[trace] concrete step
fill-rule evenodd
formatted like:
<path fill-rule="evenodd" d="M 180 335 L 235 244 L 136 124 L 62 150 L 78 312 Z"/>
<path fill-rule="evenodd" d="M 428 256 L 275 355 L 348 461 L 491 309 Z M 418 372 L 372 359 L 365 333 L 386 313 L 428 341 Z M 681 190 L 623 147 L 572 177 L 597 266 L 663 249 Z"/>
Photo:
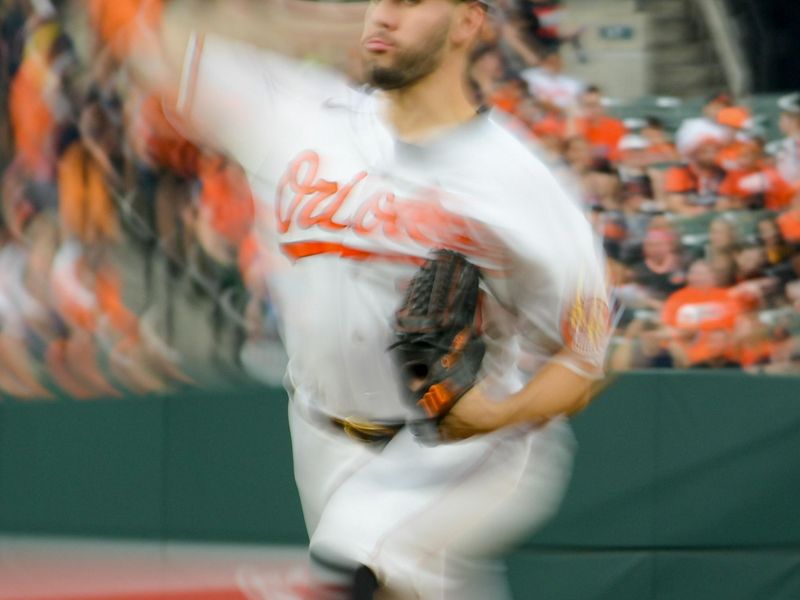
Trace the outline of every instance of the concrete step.
<path fill-rule="evenodd" d="M 705 65 L 698 65 L 668 66 L 653 70 L 651 77 L 651 86 L 653 93 L 674 95 L 680 97 L 688 97 L 705 94 L 724 83 L 724 76 L 716 64 Z"/>
<path fill-rule="evenodd" d="M 696 41 L 700 37 L 697 25 L 692 21 L 685 18 L 671 18 L 669 19 L 652 19 L 648 22 L 647 31 L 648 46 L 652 49 L 664 47 L 672 47 Z"/>
<path fill-rule="evenodd" d="M 713 48 L 710 42 L 706 41 L 697 41 L 671 46 L 666 46 L 653 50 L 651 54 L 652 57 L 651 62 L 655 68 L 670 66 L 678 66 L 688 64 L 695 65 L 711 63 L 715 63 L 716 59 Z"/>
<path fill-rule="evenodd" d="M 712 91 L 720 89 L 724 87 L 720 82 L 716 84 L 711 84 L 694 85 L 685 87 L 679 91 L 671 90 L 668 92 L 660 92 L 663 93 L 668 93 L 682 99 L 691 99 L 699 97 L 707 97 Z M 680 125 L 680 121 L 676 121 L 670 125 L 676 128 Z"/>
<path fill-rule="evenodd" d="M 689 14 L 690 8 L 685 0 L 648 0 L 644 5 L 644 11 L 650 16 L 654 18 L 682 18 Z"/>

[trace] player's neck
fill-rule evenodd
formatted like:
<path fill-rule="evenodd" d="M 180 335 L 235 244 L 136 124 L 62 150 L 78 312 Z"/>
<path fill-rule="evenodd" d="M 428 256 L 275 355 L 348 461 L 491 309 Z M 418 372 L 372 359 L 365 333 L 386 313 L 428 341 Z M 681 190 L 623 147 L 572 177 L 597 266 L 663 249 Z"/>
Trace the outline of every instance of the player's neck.
<path fill-rule="evenodd" d="M 461 70 L 459 65 L 454 65 L 450 68 L 442 68 L 411 86 L 397 90 L 386 92 L 389 105 L 387 115 L 390 123 L 400 139 L 413 143 L 424 142 L 447 130 L 457 126 L 474 118 L 477 109 L 468 97 Z"/>

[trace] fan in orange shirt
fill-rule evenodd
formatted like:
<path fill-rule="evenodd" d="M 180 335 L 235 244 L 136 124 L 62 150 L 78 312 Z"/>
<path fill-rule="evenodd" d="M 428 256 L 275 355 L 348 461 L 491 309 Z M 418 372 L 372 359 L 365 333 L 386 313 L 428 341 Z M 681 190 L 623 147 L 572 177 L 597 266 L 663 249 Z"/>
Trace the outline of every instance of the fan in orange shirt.
<path fill-rule="evenodd" d="M 8 103 L 9 118 L 12 128 L 16 155 L 26 173 L 39 179 L 48 180 L 52 178 L 55 159 L 54 133 L 55 119 L 51 108 L 46 99 L 45 89 L 47 84 L 49 65 L 49 49 L 40 49 L 28 51 L 10 85 Z"/>
<path fill-rule="evenodd" d="M 716 118 L 717 124 L 723 128 L 723 144 L 716 158 L 718 165 L 727 171 L 737 168 L 739 163 L 739 157 L 743 146 L 750 142 L 747 132 L 752 126 L 753 122 L 752 115 L 747 108 L 739 106 L 730 106 L 719 111 Z"/>
<path fill-rule="evenodd" d="M 585 138 L 592 147 L 595 157 L 616 161 L 619 156 L 618 144 L 627 131 L 622 121 L 606 114 L 602 101 L 602 92 L 597 86 L 590 86 L 583 94 L 581 98 L 581 115 L 575 119 L 575 130 L 577 134 Z"/>
<path fill-rule="evenodd" d="M 61 219 L 65 233 L 74 235 L 84 242 L 115 239 L 118 232 L 115 208 L 105 181 L 103 172 L 85 149 L 80 141 L 72 143 L 60 159 L 58 167 L 59 201 Z"/>
<path fill-rule="evenodd" d="M 669 296 L 662 310 L 662 323 L 669 328 L 672 334 L 671 350 L 676 363 L 685 366 L 702 366 L 708 364 L 715 364 L 719 361 L 729 361 L 733 353 L 731 335 L 741 308 L 726 288 L 717 287 L 712 269 L 706 261 L 699 260 L 692 263 L 688 275 L 688 285 Z"/>
<path fill-rule="evenodd" d="M 512 79 L 498 84 L 493 93 L 488 97 L 487 102 L 489 105 L 510 114 L 516 114 L 527 90 L 523 89 L 524 83 L 517 79 Z"/>
<path fill-rule="evenodd" d="M 663 189 L 667 209 L 672 213 L 691 215 L 705 212 L 713 208 L 718 200 L 719 188 L 725 176 L 724 171 L 717 166 L 715 160 L 719 147 L 718 141 L 712 137 L 697 142 L 688 154 L 690 160 L 687 164 L 670 168 L 664 176 Z"/>
<path fill-rule="evenodd" d="M 766 162 L 761 144 L 753 141 L 739 143 L 736 157 L 737 167 L 729 171 L 719 189 L 720 199 L 716 208 L 722 210 L 751 208 L 762 208 L 778 211 L 788 206 L 795 191 L 793 187 L 783 178 L 776 167 Z"/>
<path fill-rule="evenodd" d="M 648 141 L 648 146 L 646 150 L 649 165 L 677 162 L 679 158 L 678 152 L 674 144 L 669 138 L 662 121 L 656 117 L 652 116 L 648 116 L 645 120 L 645 125 L 641 130 L 640 135 Z"/>

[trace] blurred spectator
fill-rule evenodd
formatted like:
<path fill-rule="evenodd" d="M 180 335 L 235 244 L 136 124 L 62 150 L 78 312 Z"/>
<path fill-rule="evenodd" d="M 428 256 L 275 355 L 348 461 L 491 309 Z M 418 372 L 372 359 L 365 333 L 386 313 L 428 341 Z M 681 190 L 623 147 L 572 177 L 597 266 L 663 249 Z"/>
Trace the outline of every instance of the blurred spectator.
<path fill-rule="evenodd" d="M 777 159 L 777 165 L 781 175 L 797 189 L 800 185 L 800 92 L 781 97 L 777 103 L 781 111 L 779 124 L 781 132 L 786 136 L 780 143 Z"/>
<path fill-rule="evenodd" d="M 718 166 L 716 160 L 720 146 L 718 141 L 714 138 L 697 139 L 694 146 L 687 151 L 688 161 L 685 165 L 670 168 L 665 174 L 664 185 L 666 209 L 673 213 L 681 215 L 694 215 L 709 211 L 716 205 L 719 193 L 719 188 L 725 176 L 725 172 Z"/>
<path fill-rule="evenodd" d="M 527 91 L 525 83 L 521 79 L 515 78 L 509 78 L 498 82 L 489 96 L 485 98 L 484 104 L 495 108 L 506 113 L 519 116 L 526 102 L 531 100 Z"/>
<path fill-rule="evenodd" d="M 795 192 L 791 185 L 783 178 L 778 169 L 767 161 L 761 144 L 756 141 L 741 141 L 737 145 L 735 154 L 729 153 L 729 166 L 726 177 L 720 185 L 717 209 L 722 210 L 758 209 L 781 210 L 788 207 Z"/>
<path fill-rule="evenodd" d="M 648 143 L 647 150 L 648 162 L 648 166 L 679 161 L 679 156 L 676 147 L 669 137 L 662 121 L 656 117 L 652 116 L 647 116 L 644 125 L 639 133 Z"/>
<path fill-rule="evenodd" d="M 770 268 L 766 248 L 757 242 L 751 242 L 741 245 L 735 254 L 736 271 L 735 276 L 736 285 L 732 288 L 732 293 L 743 305 L 755 310 L 765 308 L 776 294 L 782 293 L 783 278 L 787 276 L 780 269 L 776 270 Z"/>
<path fill-rule="evenodd" d="M 12 237 L 7 229 L 0 232 L 0 331 L 0 390 L 6 394 L 23 398 L 46 398 L 51 394 L 39 380 L 40 371 L 36 356 L 31 351 L 36 341 L 36 336 L 49 334 L 49 316 L 46 306 L 42 301 L 41 289 L 37 284 L 37 278 L 41 276 L 42 270 L 31 271 L 38 266 L 36 258 L 26 241 Z M 29 240 L 38 242 L 36 225 L 29 227 Z"/>
<path fill-rule="evenodd" d="M 800 313 L 800 279 L 794 281 L 787 286 L 786 291 L 786 297 L 789 302 L 791 307 Z"/>
<path fill-rule="evenodd" d="M 615 160 L 619 158 L 618 144 L 626 133 L 626 129 L 622 121 L 607 114 L 604 107 L 602 92 L 598 86 L 590 86 L 580 95 L 580 109 L 574 124 L 576 133 L 586 139 L 591 145 L 593 154 L 596 158 Z"/>
<path fill-rule="evenodd" d="M 79 126 L 79 137 L 70 143 L 62 152 L 58 162 L 59 207 L 63 231 L 65 239 L 74 236 L 85 244 L 118 241 L 119 231 L 115 204 L 112 198 L 114 192 L 113 187 L 121 187 L 120 170 L 121 157 L 118 142 L 121 133 L 114 124 L 114 120 L 97 100 L 89 100 L 81 112 Z"/>
<path fill-rule="evenodd" d="M 708 231 L 709 235 L 709 240 L 704 251 L 705 258 L 712 263 L 716 259 L 721 256 L 732 257 L 740 243 L 740 234 L 739 229 L 735 221 L 731 218 L 727 216 L 720 216 L 713 219 L 710 223 Z"/>
<path fill-rule="evenodd" d="M 519 0 L 519 13 L 524 23 L 526 35 L 537 50 L 545 52 L 559 49 L 564 38 L 561 29 L 564 16 L 564 8 L 558 0 Z"/>
<path fill-rule="evenodd" d="M 632 308 L 645 308 L 653 310 L 661 310 L 664 301 L 670 294 L 679 289 L 686 283 L 685 265 L 679 246 L 679 242 L 674 232 L 668 229 L 650 228 L 644 237 L 642 249 L 644 257 L 632 267 L 630 278 L 632 285 L 628 285 L 623 296 L 623 303 Z"/>
<path fill-rule="evenodd" d="M 777 223 L 781 231 L 782 236 L 786 242 L 792 244 L 796 247 L 800 246 L 800 192 L 795 192 L 790 206 L 787 210 L 777 217 Z"/>
<path fill-rule="evenodd" d="M 725 107 L 717 113 L 717 122 L 723 129 L 723 135 L 722 144 L 717 157 L 717 162 L 722 169 L 729 171 L 740 167 L 741 157 L 746 146 L 754 142 L 752 131 L 754 121 L 750 112 L 746 107 L 738 106 Z"/>
<path fill-rule="evenodd" d="M 736 278 L 738 282 L 760 279 L 765 276 L 765 270 L 767 266 L 767 260 L 766 253 L 763 246 L 757 242 L 752 242 L 740 245 L 735 254 L 737 269 Z"/>
<path fill-rule="evenodd" d="M 578 181 L 580 197 L 586 207 L 600 207 L 604 210 L 616 210 L 620 208 L 620 183 L 618 174 L 612 164 L 608 160 L 595 158 L 591 151 L 591 147 L 587 140 L 580 136 L 573 136 L 566 140 L 564 147 L 564 157 L 567 164 Z"/>
<path fill-rule="evenodd" d="M 732 334 L 740 308 L 727 289 L 716 285 L 714 274 L 708 263 L 703 260 L 696 260 L 689 268 L 686 287 L 671 294 L 664 305 L 661 318 L 675 366 L 725 368 L 739 366 L 732 345 Z"/>
<path fill-rule="evenodd" d="M 565 43 L 571 44 L 575 50 L 578 60 L 583 63 L 587 62 L 588 58 L 581 44 L 581 36 L 583 29 L 578 27 L 565 28 L 566 11 L 561 0 L 517 0 L 517 6 L 516 15 L 521 36 L 534 53 L 544 54 L 559 49 Z"/>
<path fill-rule="evenodd" d="M 53 42 L 58 34 L 58 25 L 52 22 L 37 26 L 26 45 L 23 60 L 12 80 L 9 92 L 9 115 L 14 137 L 15 152 L 19 166 L 26 175 L 40 181 L 52 181 L 54 177 L 56 133 L 56 116 L 50 92 L 53 85 L 50 70 L 52 63 L 51 51 Z"/>
<path fill-rule="evenodd" d="M 775 218 L 771 217 L 764 217 L 758 224 L 758 238 L 764 249 L 766 256 L 767 263 L 772 266 L 783 263 L 791 257 L 793 250 L 785 241 Z"/>
<path fill-rule="evenodd" d="M 559 113 L 577 106 L 581 94 L 586 87 L 584 83 L 579 80 L 564 73 L 563 59 L 558 49 L 553 49 L 544 54 L 541 60 L 540 66 L 526 69 L 520 72 L 520 77 L 527 82 L 530 93 L 545 106 L 548 111 Z"/>
<path fill-rule="evenodd" d="M 718 124 L 717 118 L 720 111 L 725 108 L 733 105 L 732 99 L 727 92 L 719 92 L 709 97 L 703 107 L 701 116 L 685 119 L 678 129 L 675 136 L 677 149 L 684 157 L 688 157 L 697 146 L 704 141 L 710 139 L 720 142 L 724 140 L 725 134 L 723 127 Z"/>
<path fill-rule="evenodd" d="M 622 196 L 629 212 L 651 212 L 661 208 L 654 204 L 655 194 L 649 168 L 651 157 L 650 153 L 651 145 L 649 141 L 641 135 L 629 134 L 620 139 L 617 149 L 618 161 L 618 171 L 622 185 Z"/>

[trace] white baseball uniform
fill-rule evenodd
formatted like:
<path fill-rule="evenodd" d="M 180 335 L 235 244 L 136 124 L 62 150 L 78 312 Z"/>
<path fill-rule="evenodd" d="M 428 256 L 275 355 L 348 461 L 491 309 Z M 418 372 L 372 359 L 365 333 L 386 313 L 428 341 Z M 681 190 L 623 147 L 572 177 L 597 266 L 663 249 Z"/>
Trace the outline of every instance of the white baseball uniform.
<path fill-rule="evenodd" d="M 457 443 L 426 447 L 404 429 L 382 448 L 350 439 L 320 415 L 380 421 L 400 421 L 417 413 L 404 403 L 387 349 L 392 340 L 392 315 L 402 300 L 402 287 L 433 247 L 459 249 L 483 269 L 488 296 L 482 310 L 488 348 L 482 374 L 488 392 L 499 401 L 522 387 L 528 378 L 518 367 L 523 355 L 534 370 L 566 345 L 573 352 L 564 364 L 581 372 L 603 368 L 606 306 L 602 262 L 588 223 L 542 164 L 511 135 L 484 113 L 419 145 L 399 141 L 383 117 L 381 96 L 350 88 L 336 76 L 312 66 L 220 38 L 194 36 L 187 52 L 178 108 L 206 138 L 240 162 L 248 172 L 256 197 L 273 212 L 274 243 L 289 260 L 270 277 L 271 292 L 278 305 L 288 357 L 287 380 L 296 477 L 312 546 L 370 566 L 395 598 L 500 598 L 492 558 L 554 512 L 567 482 L 573 447 L 567 425 L 560 420 L 538 430 L 523 425 Z"/>

